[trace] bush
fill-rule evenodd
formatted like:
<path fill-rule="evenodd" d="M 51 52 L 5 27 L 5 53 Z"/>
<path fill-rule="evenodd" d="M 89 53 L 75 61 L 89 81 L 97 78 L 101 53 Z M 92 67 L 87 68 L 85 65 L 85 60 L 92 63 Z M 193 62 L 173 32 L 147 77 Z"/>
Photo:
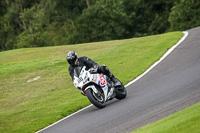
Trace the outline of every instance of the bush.
<path fill-rule="evenodd" d="M 185 30 L 199 26 L 200 26 L 200 1 L 198 0 L 181 0 L 178 2 L 176 2 L 169 16 L 170 25 L 170 30 L 174 31 L 175 30 Z"/>

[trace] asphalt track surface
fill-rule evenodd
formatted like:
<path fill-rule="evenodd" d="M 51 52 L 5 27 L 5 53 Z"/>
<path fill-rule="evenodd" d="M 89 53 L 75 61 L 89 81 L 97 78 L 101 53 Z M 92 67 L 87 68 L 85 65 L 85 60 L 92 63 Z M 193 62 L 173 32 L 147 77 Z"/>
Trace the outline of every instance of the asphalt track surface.
<path fill-rule="evenodd" d="M 44 133 L 125 133 L 133 131 L 140 127 L 156 121 L 176 112 L 200 101 L 200 27 L 194 29 L 188 30 L 189 34 L 184 41 L 173 50 L 166 58 L 140 79 L 135 82 L 127 87 L 128 94 L 126 99 L 122 100 L 113 100 L 107 103 L 107 106 L 103 109 L 98 109 L 95 107 L 93 105 L 79 112 L 74 115 L 63 120 L 39 132 Z"/>

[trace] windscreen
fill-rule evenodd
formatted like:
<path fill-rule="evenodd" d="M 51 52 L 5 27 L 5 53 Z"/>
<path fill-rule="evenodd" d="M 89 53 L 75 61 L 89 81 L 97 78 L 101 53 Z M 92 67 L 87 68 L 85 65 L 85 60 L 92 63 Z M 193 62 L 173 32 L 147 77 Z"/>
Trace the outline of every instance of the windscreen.
<path fill-rule="evenodd" d="M 74 71 L 74 76 L 76 76 L 78 78 L 82 69 L 82 67 L 79 67 L 79 66 L 75 68 Z"/>

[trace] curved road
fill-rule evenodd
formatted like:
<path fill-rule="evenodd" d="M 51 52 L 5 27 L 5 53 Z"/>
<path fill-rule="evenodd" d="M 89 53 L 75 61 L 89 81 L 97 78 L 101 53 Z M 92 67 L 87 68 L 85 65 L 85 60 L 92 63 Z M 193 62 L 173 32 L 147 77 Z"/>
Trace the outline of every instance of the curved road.
<path fill-rule="evenodd" d="M 103 109 L 98 109 L 93 106 L 91 106 L 76 114 L 55 124 L 52 126 L 39 132 L 46 133 L 125 133 L 130 132 L 140 127 L 150 123 L 154 122 L 180 110 L 188 106 L 196 103 L 200 101 L 200 27 L 194 29 L 188 30 L 189 34 L 185 40 L 173 50 L 174 51 L 170 54 L 160 63 L 144 76 L 133 84 L 127 87 L 128 93 L 127 98 L 123 100 L 114 100 L 108 103 L 107 107 Z"/>

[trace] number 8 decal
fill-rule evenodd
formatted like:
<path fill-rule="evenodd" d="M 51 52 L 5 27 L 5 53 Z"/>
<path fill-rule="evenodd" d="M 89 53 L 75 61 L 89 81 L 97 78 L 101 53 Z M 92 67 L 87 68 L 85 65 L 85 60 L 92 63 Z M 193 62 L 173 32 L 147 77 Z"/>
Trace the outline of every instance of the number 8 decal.
<path fill-rule="evenodd" d="M 100 84 L 98 84 L 102 87 L 106 87 L 105 86 L 107 83 L 105 79 L 101 74 L 100 77 L 100 82 L 99 80 Z"/>

